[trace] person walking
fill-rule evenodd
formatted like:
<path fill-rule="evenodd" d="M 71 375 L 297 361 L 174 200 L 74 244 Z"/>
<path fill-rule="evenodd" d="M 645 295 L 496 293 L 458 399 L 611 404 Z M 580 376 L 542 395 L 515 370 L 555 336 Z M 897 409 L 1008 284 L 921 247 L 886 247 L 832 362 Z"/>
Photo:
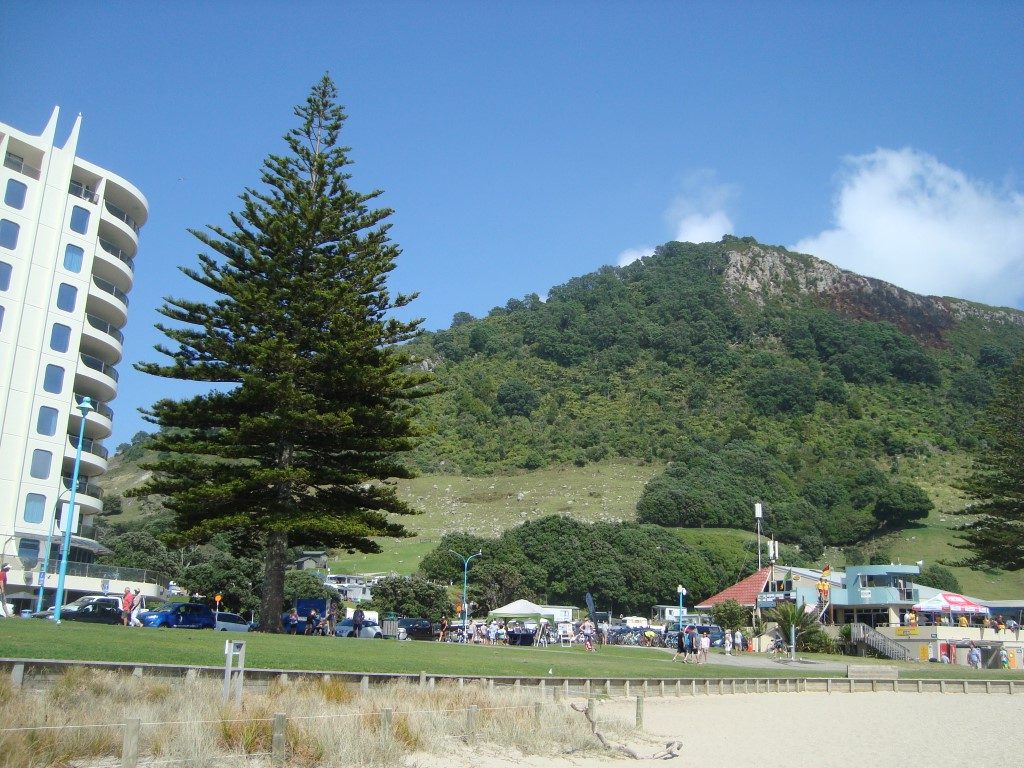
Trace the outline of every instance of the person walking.
<path fill-rule="evenodd" d="M 133 592 L 132 601 L 132 606 L 130 614 L 129 626 L 136 627 L 142 627 L 143 625 L 139 617 L 142 607 L 142 599 L 140 595 L 140 588 L 135 588 Z"/>
<path fill-rule="evenodd" d="M 677 634 L 676 651 L 672 659 L 673 663 L 680 655 L 683 655 L 683 663 L 687 663 L 686 652 L 686 641 L 687 635 L 681 628 Z"/>
<path fill-rule="evenodd" d="M 353 637 L 360 638 L 364 623 L 365 617 L 364 611 L 358 605 L 353 613 L 352 619 L 353 623 Z"/>
<path fill-rule="evenodd" d="M 128 627 L 131 617 L 133 602 L 133 596 L 130 587 L 126 587 L 121 599 L 121 606 L 122 622 L 125 627 Z"/>
<path fill-rule="evenodd" d="M 8 573 L 11 567 L 9 564 L 4 564 L 0 570 L 0 611 L 5 618 L 9 618 L 10 616 L 7 609 L 6 588 L 8 577 Z"/>
<path fill-rule="evenodd" d="M 724 651 L 725 655 L 730 656 L 732 655 L 733 641 L 733 636 L 727 629 L 724 634 L 723 643 Z"/>
<path fill-rule="evenodd" d="M 581 628 L 584 640 L 584 646 L 587 651 L 594 651 L 593 640 L 595 626 L 589 617 L 582 623 Z"/>

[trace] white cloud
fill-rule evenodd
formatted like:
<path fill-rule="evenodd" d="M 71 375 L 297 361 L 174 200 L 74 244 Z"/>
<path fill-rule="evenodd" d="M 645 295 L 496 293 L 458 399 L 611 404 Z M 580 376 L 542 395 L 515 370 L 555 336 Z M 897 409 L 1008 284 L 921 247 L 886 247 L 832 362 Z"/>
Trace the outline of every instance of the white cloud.
<path fill-rule="evenodd" d="M 683 179 L 681 184 L 682 190 L 665 212 L 665 219 L 673 240 L 698 243 L 719 241 L 724 234 L 733 234 L 734 226 L 727 209 L 738 192 L 734 186 L 718 182 L 712 170 L 701 170 L 692 173 Z M 653 254 L 654 248 L 647 246 L 638 246 L 621 251 L 617 259 L 617 265 L 623 266 L 643 257 Z"/>
<path fill-rule="evenodd" d="M 733 233 L 733 223 L 724 211 L 718 210 L 707 214 L 694 213 L 684 216 L 677 224 L 674 239 L 680 241 L 698 243 L 720 241 L 723 235 Z"/>
<path fill-rule="evenodd" d="M 1012 189 L 997 189 L 972 179 L 927 154 L 908 148 L 900 150 L 881 149 L 869 154 L 846 158 L 834 206 L 835 227 L 799 241 L 792 249 L 814 255 L 855 272 L 883 279 L 919 293 L 962 297 L 1000 305 L 1021 306 L 1024 293 L 1024 196 Z"/>

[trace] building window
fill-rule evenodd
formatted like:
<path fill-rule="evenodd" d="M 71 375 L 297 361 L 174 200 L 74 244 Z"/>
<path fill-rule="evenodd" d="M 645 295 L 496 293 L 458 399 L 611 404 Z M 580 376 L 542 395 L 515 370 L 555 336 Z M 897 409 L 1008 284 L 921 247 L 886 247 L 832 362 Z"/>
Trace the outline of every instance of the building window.
<path fill-rule="evenodd" d="M 43 519 L 46 498 L 43 494 L 29 493 L 26 497 L 23 515 L 24 521 L 28 523 L 41 523 Z"/>
<path fill-rule="evenodd" d="M 63 387 L 63 369 L 58 366 L 47 366 L 43 374 L 43 391 L 52 394 L 59 394 Z"/>
<path fill-rule="evenodd" d="M 58 288 L 56 306 L 60 309 L 69 312 L 73 312 L 75 307 L 77 296 L 77 288 L 65 283 L 61 283 Z"/>
<path fill-rule="evenodd" d="M 60 323 L 56 323 L 52 326 L 50 340 L 50 349 L 54 351 L 63 353 L 68 351 L 71 332 L 71 328 Z"/>
<path fill-rule="evenodd" d="M 5 204 L 15 209 L 19 210 L 23 208 L 26 198 L 27 186 L 23 183 L 14 179 L 9 179 L 6 187 L 4 199 Z"/>
<path fill-rule="evenodd" d="M 13 269 L 9 263 L 0 261 L 0 291 L 5 291 L 9 289 Z"/>
<path fill-rule="evenodd" d="M 38 434 L 46 436 L 52 436 L 56 434 L 56 429 L 58 421 L 58 411 L 54 408 L 45 406 L 41 406 L 38 413 L 36 430 Z"/>
<path fill-rule="evenodd" d="M 50 474 L 50 470 L 52 462 L 52 452 L 40 449 L 35 449 L 32 455 L 30 471 L 30 477 L 37 479 L 47 479 Z"/>
<path fill-rule="evenodd" d="M 1 304 L 0 307 L 0 331 L 2 331 L 4 316 L 5 312 L 4 308 Z"/>
<path fill-rule="evenodd" d="M 59 366 L 50 364 L 46 366 L 44 374 L 43 387 L 44 391 L 54 394 L 60 394 L 63 388 L 64 374 L 64 369 Z"/>
<path fill-rule="evenodd" d="M 81 247 L 71 244 L 67 244 L 65 250 L 63 263 L 66 270 L 75 273 L 80 273 L 83 263 L 84 251 Z"/>
<path fill-rule="evenodd" d="M 75 232 L 82 234 L 86 234 L 89 224 L 89 211 L 79 206 L 74 206 L 70 218 L 70 228 Z"/>
<path fill-rule="evenodd" d="M 17 223 L 6 219 L 0 219 L 0 246 L 13 250 L 17 245 L 20 227 Z"/>
<path fill-rule="evenodd" d="M 38 561 L 40 552 L 40 542 L 36 539 L 20 538 L 18 546 L 18 558 L 31 567 Z"/>

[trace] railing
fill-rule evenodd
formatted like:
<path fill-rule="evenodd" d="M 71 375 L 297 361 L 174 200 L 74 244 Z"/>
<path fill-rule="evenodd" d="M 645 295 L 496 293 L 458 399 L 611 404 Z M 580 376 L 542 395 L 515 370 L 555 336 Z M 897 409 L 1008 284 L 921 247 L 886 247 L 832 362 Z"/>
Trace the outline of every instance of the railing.
<path fill-rule="evenodd" d="M 79 356 L 83 364 L 92 369 L 102 373 L 112 378 L 115 382 L 118 381 L 119 375 L 113 365 L 109 364 L 94 356 L 83 353 Z"/>
<path fill-rule="evenodd" d="M 92 438 L 84 438 L 81 443 L 82 451 L 98 456 L 103 459 L 107 459 L 109 455 L 109 451 L 96 440 Z M 79 445 L 79 438 L 74 435 L 68 435 L 70 445 L 77 449 Z"/>
<path fill-rule="evenodd" d="M 93 203 L 98 203 L 98 196 L 92 189 L 80 182 L 72 180 L 69 185 L 69 193 L 73 195 Z"/>
<path fill-rule="evenodd" d="M 94 328 L 116 339 L 119 343 L 123 343 L 123 333 L 112 324 L 92 314 L 87 314 L 86 317 L 88 323 Z"/>
<path fill-rule="evenodd" d="M 112 420 L 114 415 L 112 409 L 105 403 L 94 400 L 90 398 L 91 404 L 94 411 Z M 74 394 L 74 399 L 77 405 L 81 405 L 84 398 L 83 395 Z"/>
<path fill-rule="evenodd" d="M 126 293 L 111 282 L 102 278 L 93 276 L 93 282 L 99 289 L 112 295 L 120 300 L 127 306 L 129 301 Z"/>
<path fill-rule="evenodd" d="M 99 238 L 99 244 L 104 251 L 110 255 L 120 260 L 127 265 L 130 269 L 134 269 L 133 259 L 122 249 L 111 242 L 103 238 Z"/>
<path fill-rule="evenodd" d="M 8 168 L 37 180 L 40 178 L 40 170 L 26 164 L 23 158 L 7 151 L 4 162 L 4 166 Z"/>
<path fill-rule="evenodd" d="M 102 564 L 68 561 L 66 575 L 102 579 L 159 584 L 167 586 L 167 576 L 157 571 Z M 51 560 L 47 570 L 47 574 L 57 574 L 59 570 L 59 560 Z"/>
<path fill-rule="evenodd" d="M 76 489 L 76 494 L 81 493 L 99 499 L 103 499 L 103 490 L 96 484 L 89 482 L 89 478 L 80 477 Z M 62 475 L 62 481 L 64 488 L 70 490 L 72 483 L 72 477 L 69 475 Z"/>
<path fill-rule="evenodd" d="M 914 657 L 910 653 L 903 645 L 883 635 L 867 625 L 859 622 L 851 623 L 851 641 L 855 643 L 863 643 L 870 647 L 887 658 L 904 661 L 913 661 Z"/>
<path fill-rule="evenodd" d="M 137 234 L 140 228 L 134 219 L 121 208 L 108 201 L 105 201 L 105 206 L 108 212 L 116 218 L 124 222 Z"/>

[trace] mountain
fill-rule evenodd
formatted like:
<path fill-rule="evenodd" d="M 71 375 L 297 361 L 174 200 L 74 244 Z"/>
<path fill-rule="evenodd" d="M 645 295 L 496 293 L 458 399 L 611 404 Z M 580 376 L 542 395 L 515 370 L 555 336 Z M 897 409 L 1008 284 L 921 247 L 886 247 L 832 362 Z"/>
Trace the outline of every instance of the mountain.
<path fill-rule="evenodd" d="M 450 328 L 423 337 L 417 351 L 436 374 L 445 392 L 428 403 L 423 421 L 427 434 L 413 458 L 422 471 L 476 475 L 624 458 L 671 465 L 649 483 L 638 505 L 639 520 L 671 526 L 748 527 L 753 500 L 763 500 L 770 511 L 767 523 L 774 534 L 817 550 L 823 545 L 848 545 L 925 517 L 933 504 L 908 466 L 913 458 L 946 456 L 959 466 L 978 440 L 972 427 L 999 374 L 1024 347 L 1024 312 L 947 298 L 921 296 L 882 281 L 850 273 L 813 257 L 757 243 L 754 239 L 727 237 L 718 243 L 666 243 L 651 256 L 621 268 L 606 267 L 552 288 L 545 301 L 534 294 L 495 308 L 484 319 L 458 313 Z"/>

